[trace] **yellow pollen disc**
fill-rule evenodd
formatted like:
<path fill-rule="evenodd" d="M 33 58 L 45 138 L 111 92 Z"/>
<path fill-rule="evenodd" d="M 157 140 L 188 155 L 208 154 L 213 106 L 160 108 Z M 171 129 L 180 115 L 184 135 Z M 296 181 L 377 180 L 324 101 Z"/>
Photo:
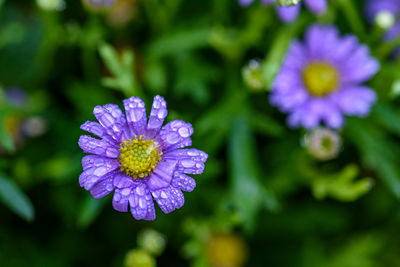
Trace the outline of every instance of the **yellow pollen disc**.
<path fill-rule="evenodd" d="M 322 62 L 315 62 L 308 65 L 303 72 L 303 80 L 307 90 L 313 95 L 318 97 L 327 95 L 338 88 L 339 82 L 339 76 L 337 70 L 332 66 L 326 63 Z"/>
<path fill-rule="evenodd" d="M 164 154 L 158 150 L 158 146 L 154 144 L 154 140 L 147 140 L 142 138 L 144 137 L 140 136 L 138 138 L 124 141 L 120 146 L 120 150 L 119 161 L 121 165 L 120 170 L 124 172 L 135 179 L 139 177 L 142 178 L 150 175 L 155 169 L 158 163 L 161 159 L 161 155 Z"/>

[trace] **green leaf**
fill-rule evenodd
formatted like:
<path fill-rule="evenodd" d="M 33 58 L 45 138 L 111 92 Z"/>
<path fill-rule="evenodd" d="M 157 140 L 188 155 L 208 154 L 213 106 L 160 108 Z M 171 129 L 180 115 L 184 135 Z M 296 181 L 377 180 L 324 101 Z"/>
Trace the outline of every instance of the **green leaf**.
<path fill-rule="evenodd" d="M 388 104 L 378 103 L 373 109 L 372 116 L 382 125 L 387 129 L 393 133 L 399 136 L 400 136 L 400 113 L 392 106 Z"/>
<path fill-rule="evenodd" d="M 286 131 L 284 127 L 278 122 L 268 115 L 253 111 L 250 115 L 249 118 L 249 122 L 251 125 L 253 129 L 262 134 L 269 136 L 273 136 L 277 137 L 282 136 L 285 132 Z"/>
<path fill-rule="evenodd" d="M 112 74 L 112 77 L 106 77 L 102 79 L 102 84 L 107 87 L 120 91 L 124 93 L 127 98 L 133 95 L 140 95 L 141 89 L 137 83 L 136 78 L 134 74 L 134 53 L 128 50 L 124 50 L 120 56 L 114 48 L 108 44 L 104 43 L 99 46 L 99 52 L 106 66 Z"/>
<path fill-rule="evenodd" d="M 369 168 L 375 171 L 379 176 L 382 181 L 393 194 L 398 198 L 400 198 L 400 174 L 398 168 L 398 153 L 400 152 L 400 148 L 396 143 L 390 142 L 388 138 L 378 128 L 366 121 L 353 118 L 349 118 L 348 124 L 345 130 L 347 135 L 358 148 L 361 154 L 364 164 Z"/>
<path fill-rule="evenodd" d="M 371 190 L 372 186 L 372 179 L 366 178 L 356 180 L 360 169 L 355 165 L 349 165 L 338 173 L 334 174 L 324 175 L 319 174 L 317 178 L 312 181 L 312 187 L 313 195 L 318 199 L 323 199 L 328 196 L 332 197 L 338 200 L 347 202 L 348 201 L 354 201 Z"/>
<path fill-rule="evenodd" d="M 152 43 L 147 49 L 147 57 L 153 59 L 158 58 L 169 55 L 180 54 L 184 52 L 197 49 L 208 45 L 211 32 L 210 27 L 201 27 L 188 29 L 182 30 L 167 34 Z"/>
<path fill-rule="evenodd" d="M 352 31 L 358 35 L 362 39 L 365 35 L 366 31 L 364 27 L 363 19 L 360 16 L 360 12 L 358 12 L 357 8 L 355 5 L 356 1 L 342 0 L 338 0 L 337 2 L 340 6 L 342 9 L 348 22 L 349 27 L 351 27 Z"/>
<path fill-rule="evenodd" d="M 9 208 L 15 213 L 23 219 L 29 222 L 34 221 L 34 208 L 31 202 L 27 196 L 23 193 L 13 181 L 4 176 L 5 175 L 0 174 L 0 200 Z"/>
<path fill-rule="evenodd" d="M 105 203 L 104 198 L 100 199 L 94 199 L 92 196 L 88 195 L 85 199 L 78 216 L 77 222 L 77 226 L 80 228 L 85 228 L 92 224 L 99 215 Z"/>
<path fill-rule="evenodd" d="M 263 205 L 267 205 L 270 210 L 274 210 L 277 208 L 278 204 L 274 196 L 262 185 L 261 180 L 259 166 L 257 162 L 257 157 L 255 141 L 250 131 L 247 120 L 244 116 L 238 116 L 234 122 L 230 139 L 229 146 L 230 171 L 231 179 L 231 195 L 233 204 L 245 226 L 248 231 L 253 229 L 257 214 Z"/>

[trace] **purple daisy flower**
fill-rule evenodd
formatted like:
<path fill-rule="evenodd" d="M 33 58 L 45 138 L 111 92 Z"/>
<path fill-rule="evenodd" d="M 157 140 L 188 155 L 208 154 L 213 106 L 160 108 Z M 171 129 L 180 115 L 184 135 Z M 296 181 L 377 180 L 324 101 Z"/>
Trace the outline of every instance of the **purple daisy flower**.
<path fill-rule="evenodd" d="M 192 125 L 180 120 L 175 120 L 162 127 L 164 119 L 167 115 L 166 101 L 161 97 L 155 96 L 148 122 L 144 103 L 139 97 L 132 97 L 123 101 L 126 113 L 126 117 L 117 105 L 111 104 L 94 107 L 94 115 L 100 123 L 88 121 L 81 126 L 82 129 L 101 138 L 97 139 L 86 135 L 80 136 L 79 145 L 85 153 L 91 153 L 82 159 L 83 172 L 79 178 L 80 185 L 90 192 L 94 198 L 101 198 L 114 191 L 113 206 L 117 211 L 126 212 L 130 209 L 134 219 L 154 220 L 156 217 L 153 198 L 165 214 L 184 206 L 184 197 L 181 190 L 191 192 L 196 186 L 195 180 L 185 174 L 202 174 L 208 155 L 202 151 L 193 148 L 180 149 L 191 145 L 191 136 L 193 132 Z"/>
<path fill-rule="evenodd" d="M 384 37 L 386 41 L 392 40 L 400 36 L 400 22 L 398 19 L 400 15 L 400 0 L 369 0 L 366 6 L 366 13 L 368 20 L 372 23 L 374 23 L 376 19 L 379 14 L 385 12 L 393 16 L 394 20 L 393 26 L 388 29 Z"/>
<path fill-rule="evenodd" d="M 301 4 L 301 3 L 291 6 L 284 6 L 276 5 L 276 10 L 278 15 L 282 21 L 286 23 L 290 23 L 296 20 L 300 12 Z M 313 13 L 317 15 L 324 13 L 327 7 L 327 0 L 303 0 L 308 9 Z M 239 0 L 239 4 L 242 6 L 247 6 L 251 4 L 255 0 Z M 276 3 L 276 0 L 261 0 L 261 4 L 268 5 Z"/>
<path fill-rule="evenodd" d="M 368 47 L 359 43 L 357 38 L 351 34 L 341 38 L 337 29 L 333 26 L 311 25 L 305 35 L 305 42 L 294 41 L 289 49 L 281 69 L 274 82 L 270 99 L 272 105 L 276 106 L 283 112 L 289 114 L 288 121 L 289 126 L 294 127 L 302 126 L 308 129 L 313 129 L 323 122 L 331 128 L 341 128 L 344 122 L 343 115 L 351 115 L 363 117 L 368 115 L 371 107 L 377 98 L 375 92 L 369 88 L 360 84 L 371 78 L 379 69 L 379 64 L 377 60 L 370 56 Z"/>

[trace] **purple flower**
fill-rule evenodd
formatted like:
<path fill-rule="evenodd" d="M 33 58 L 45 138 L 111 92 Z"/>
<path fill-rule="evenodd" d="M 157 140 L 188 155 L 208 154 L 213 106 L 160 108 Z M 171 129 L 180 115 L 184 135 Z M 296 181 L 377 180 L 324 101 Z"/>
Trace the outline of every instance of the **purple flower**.
<path fill-rule="evenodd" d="M 372 22 L 373 22 L 378 14 L 378 13 L 383 12 L 385 11 L 394 14 L 392 15 L 396 15 L 400 13 L 400 1 L 396 0 L 369 0 L 366 6 L 366 11 L 368 19 Z"/>
<path fill-rule="evenodd" d="M 97 10 L 103 9 L 107 9 L 111 7 L 116 1 L 117 0 L 83 0 L 84 4 L 90 8 Z"/>
<path fill-rule="evenodd" d="M 366 6 L 366 13 L 368 20 L 372 23 L 374 23 L 379 13 L 386 12 L 392 15 L 394 19 L 400 16 L 400 0 L 369 0 Z M 388 29 L 384 37 L 385 40 L 388 41 L 392 40 L 400 36 L 400 21 L 397 19 L 392 27 L 388 28 Z"/>
<path fill-rule="evenodd" d="M 290 6 L 284 6 L 276 5 L 276 10 L 278 15 L 282 21 L 286 23 L 290 23 L 294 21 L 298 16 L 300 12 L 301 4 L 301 3 L 296 5 Z M 324 13 L 327 7 L 327 0 L 303 0 L 308 9 L 313 13 L 317 15 Z M 239 0 L 239 4 L 242 6 L 247 6 L 251 4 L 254 0 Z M 268 5 L 273 4 L 277 1 L 274 0 L 261 0 L 261 1 L 264 5 Z"/>
<path fill-rule="evenodd" d="M 15 107 L 21 108 L 25 106 L 26 105 L 28 101 L 28 97 L 27 93 L 23 90 L 17 87 L 10 87 L 12 88 L 7 88 L 5 92 L 6 96 L 6 101 L 11 105 Z"/>
<path fill-rule="evenodd" d="M 313 129 L 323 122 L 330 128 L 341 128 L 344 122 L 343 115 L 351 115 L 363 117 L 368 115 L 371 107 L 377 98 L 375 92 L 369 88 L 360 84 L 371 78 L 379 69 L 379 62 L 369 55 L 369 48 L 359 43 L 357 38 L 351 34 L 341 38 L 337 29 L 333 26 L 311 25 L 305 35 L 305 42 L 294 41 L 289 49 L 281 69 L 274 82 L 270 99 L 271 103 L 276 106 L 283 112 L 289 114 L 288 123 L 291 127 L 303 127 L 309 129 Z"/>
<path fill-rule="evenodd" d="M 94 114 L 99 122 L 86 121 L 80 128 L 102 138 L 98 139 L 86 135 L 80 136 L 79 145 L 85 153 L 91 153 L 82 159 L 83 172 L 79 178 L 80 185 L 90 192 L 94 198 L 101 198 L 114 191 L 113 202 L 114 209 L 123 212 L 127 212 L 129 208 L 135 219 L 153 220 L 156 218 L 153 198 L 165 214 L 184 206 L 184 197 L 181 190 L 191 192 L 196 185 L 195 180 L 185 174 L 202 174 L 208 155 L 201 151 L 193 148 L 181 149 L 191 145 L 191 136 L 193 132 L 192 125 L 180 120 L 175 120 L 162 127 L 164 119 L 167 115 L 166 101 L 161 97 L 155 96 L 148 122 L 144 103 L 139 97 L 132 97 L 123 101 L 126 113 L 126 117 L 117 105 L 111 104 L 94 107 Z"/>

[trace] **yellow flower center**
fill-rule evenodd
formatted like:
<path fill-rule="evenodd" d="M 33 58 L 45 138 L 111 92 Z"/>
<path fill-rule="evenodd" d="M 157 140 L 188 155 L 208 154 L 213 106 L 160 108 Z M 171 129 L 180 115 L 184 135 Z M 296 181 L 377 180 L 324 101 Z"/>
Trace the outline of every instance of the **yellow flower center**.
<path fill-rule="evenodd" d="M 303 72 L 303 80 L 307 90 L 313 95 L 319 97 L 324 96 L 330 93 L 338 88 L 339 82 L 339 76 L 337 70 L 332 66 L 326 63 L 322 62 L 316 62 L 308 65 Z"/>
<path fill-rule="evenodd" d="M 139 177 L 142 178 L 148 176 L 155 170 L 158 163 L 161 159 L 161 155 L 164 154 L 158 150 L 158 146 L 154 144 L 154 140 L 147 140 L 142 138 L 144 137 L 140 136 L 138 138 L 124 141 L 120 146 L 120 150 L 119 161 L 121 165 L 120 170 L 124 172 L 135 179 Z"/>

